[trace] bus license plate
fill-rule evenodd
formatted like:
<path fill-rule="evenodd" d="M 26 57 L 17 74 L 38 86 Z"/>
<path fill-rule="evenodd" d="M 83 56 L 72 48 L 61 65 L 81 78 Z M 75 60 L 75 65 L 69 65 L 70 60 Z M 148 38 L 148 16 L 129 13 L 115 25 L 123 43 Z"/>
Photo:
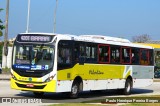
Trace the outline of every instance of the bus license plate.
<path fill-rule="evenodd" d="M 31 88 L 35 86 L 32 84 L 27 84 L 26 86 Z"/>

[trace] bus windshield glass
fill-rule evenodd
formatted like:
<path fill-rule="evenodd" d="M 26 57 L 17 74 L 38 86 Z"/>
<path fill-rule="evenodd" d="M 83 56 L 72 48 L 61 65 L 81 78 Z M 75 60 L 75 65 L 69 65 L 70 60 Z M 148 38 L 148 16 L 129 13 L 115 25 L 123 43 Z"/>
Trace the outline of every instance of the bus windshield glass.
<path fill-rule="evenodd" d="M 54 46 L 42 44 L 16 44 L 14 45 L 13 58 L 13 67 L 18 69 L 29 70 L 48 70 L 53 67 L 54 51 Z"/>

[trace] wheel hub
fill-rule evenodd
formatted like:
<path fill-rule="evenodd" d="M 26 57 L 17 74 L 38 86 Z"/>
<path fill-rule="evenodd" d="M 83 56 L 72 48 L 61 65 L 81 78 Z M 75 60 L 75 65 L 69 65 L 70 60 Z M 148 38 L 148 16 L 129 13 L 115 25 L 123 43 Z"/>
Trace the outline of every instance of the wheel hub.
<path fill-rule="evenodd" d="M 75 84 L 72 88 L 72 93 L 75 94 L 77 93 L 78 89 L 78 88 Z"/>

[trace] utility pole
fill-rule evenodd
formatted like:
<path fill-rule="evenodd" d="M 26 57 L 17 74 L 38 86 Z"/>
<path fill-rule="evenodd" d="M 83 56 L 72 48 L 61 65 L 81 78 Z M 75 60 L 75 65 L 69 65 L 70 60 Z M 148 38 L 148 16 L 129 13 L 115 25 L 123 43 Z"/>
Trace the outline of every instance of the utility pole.
<path fill-rule="evenodd" d="M 56 15 L 58 3 L 58 0 L 56 0 L 56 5 L 54 13 L 54 26 L 53 33 L 57 32 L 56 31 Z"/>
<path fill-rule="evenodd" d="M 30 13 L 30 0 L 28 0 L 28 9 L 27 22 L 27 26 L 26 33 L 30 32 L 29 31 L 29 25 Z"/>
<path fill-rule="evenodd" d="M 4 59 L 5 65 L 3 66 L 7 67 L 7 62 L 8 48 L 8 24 L 9 10 L 9 0 L 7 0 L 6 11 L 6 15 L 5 28 L 4 42 Z"/>

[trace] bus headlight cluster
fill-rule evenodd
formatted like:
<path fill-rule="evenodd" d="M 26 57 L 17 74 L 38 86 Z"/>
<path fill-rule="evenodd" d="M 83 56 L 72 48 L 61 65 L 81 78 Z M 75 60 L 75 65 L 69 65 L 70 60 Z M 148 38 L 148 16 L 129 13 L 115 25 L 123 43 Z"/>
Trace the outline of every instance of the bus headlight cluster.
<path fill-rule="evenodd" d="M 52 79 L 56 76 L 54 75 L 53 75 L 49 77 L 44 81 L 46 82 L 50 82 L 48 81 L 54 80 Z"/>
<path fill-rule="evenodd" d="M 18 80 L 17 79 L 11 72 L 11 76 L 14 80 Z"/>

